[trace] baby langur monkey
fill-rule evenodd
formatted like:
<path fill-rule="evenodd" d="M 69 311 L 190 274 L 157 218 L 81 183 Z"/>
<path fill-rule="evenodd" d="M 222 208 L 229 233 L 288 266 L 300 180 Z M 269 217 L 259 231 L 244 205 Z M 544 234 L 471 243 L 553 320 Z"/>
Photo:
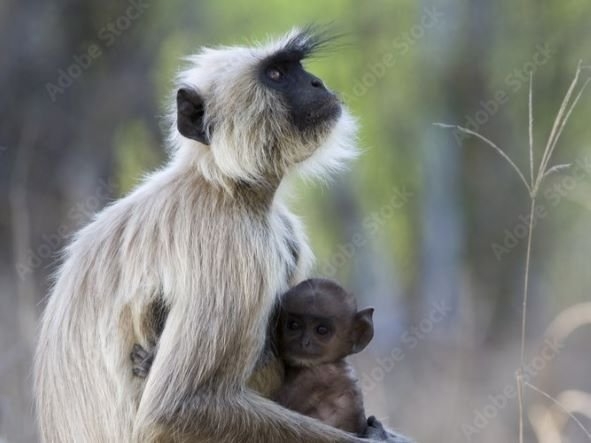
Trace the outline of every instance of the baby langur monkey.
<path fill-rule="evenodd" d="M 319 420 L 334 427 L 362 436 L 366 436 L 368 424 L 364 410 L 362 394 L 352 368 L 345 358 L 364 349 L 373 337 L 373 307 L 357 311 L 356 299 L 334 281 L 323 279 L 309 279 L 292 288 L 283 295 L 278 332 L 278 352 L 286 367 L 285 381 L 275 399 L 280 404 L 287 408 Z M 370 424 L 376 419 L 370 416 Z"/>
<path fill-rule="evenodd" d="M 345 358 L 364 349 L 373 337 L 373 307 L 357 311 L 356 299 L 343 288 L 331 280 L 315 278 L 302 282 L 282 295 L 277 332 L 276 349 L 285 366 L 285 380 L 273 399 L 286 408 L 317 419 L 327 424 L 362 437 L 367 437 L 368 425 L 378 429 L 383 429 L 380 423 L 373 417 L 366 419 L 361 391 L 352 368 Z M 157 348 L 147 350 L 136 344 L 131 355 L 134 376 L 147 377 Z M 384 431 L 383 439 L 388 438 Z"/>

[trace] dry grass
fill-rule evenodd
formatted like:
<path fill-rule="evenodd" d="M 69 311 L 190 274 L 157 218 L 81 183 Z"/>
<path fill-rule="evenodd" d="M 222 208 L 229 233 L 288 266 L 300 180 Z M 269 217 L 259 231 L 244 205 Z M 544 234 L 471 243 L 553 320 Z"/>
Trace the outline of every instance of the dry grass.
<path fill-rule="evenodd" d="M 528 192 L 530 199 L 530 213 L 522 299 L 522 313 L 520 347 L 520 363 L 516 375 L 518 391 L 519 417 L 519 443 L 523 443 L 524 435 L 525 387 L 529 388 L 552 401 L 556 406 L 570 417 L 582 430 L 591 442 L 591 434 L 566 406 L 542 390 L 524 381 L 524 371 L 526 363 L 526 352 L 525 339 L 527 323 L 527 310 L 529 290 L 529 280 L 536 201 L 541 186 L 546 178 L 552 174 L 568 168 L 570 164 L 549 165 L 566 124 L 590 81 L 591 77 L 586 78 L 581 87 L 580 80 L 582 70 L 590 68 L 579 62 L 574 77 L 564 98 L 555 119 L 536 172 L 534 165 L 533 112 L 533 77 L 530 73 L 528 110 L 529 116 L 528 132 L 529 146 L 529 181 L 516 163 L 502 149 L 489 139 L 478 133 L 461 126 L 439 123 L 435 123 L 436 126 L 454 129 L 460 132 L 477 137 L 495 150 L 514 170 Z M 578 87 L 578 93 L 574 94 Z"/>

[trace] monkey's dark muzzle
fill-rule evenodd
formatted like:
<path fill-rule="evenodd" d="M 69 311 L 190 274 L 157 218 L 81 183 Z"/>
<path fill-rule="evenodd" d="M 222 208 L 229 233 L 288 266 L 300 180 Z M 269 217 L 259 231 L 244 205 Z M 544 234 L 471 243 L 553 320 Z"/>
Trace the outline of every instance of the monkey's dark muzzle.
<path fill-rule="evenodd" d="M 325 123 L 330 123 L 337 120 L 340 116 L 342 112 L 341 102 L 336 95 L 331 94 L 331 98 L 312 105 L 304 115 L 302 121 L 303 125 L 302 129 L 313 127 Z"/>

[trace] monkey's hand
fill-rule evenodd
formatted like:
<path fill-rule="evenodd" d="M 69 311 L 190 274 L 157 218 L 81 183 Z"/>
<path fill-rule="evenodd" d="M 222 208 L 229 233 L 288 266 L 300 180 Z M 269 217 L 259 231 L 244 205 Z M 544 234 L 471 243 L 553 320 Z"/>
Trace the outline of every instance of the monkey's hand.
<path fill-rule="evenodd" d="M 373 440 L 384 441 L 388 441 L 388 435 L 382 424 L 377 420 L 375 416 L 370 416 L 367 420 L 367 426 L 364 437 Z"/>
<path fill-rule="evenodd" d="M 385 429 L 381 422 L 377 420 L 375 416 L 370 416 L 367 420 L 367 428 L 364 437 L 374 441 L 383 441 L 393 443 L 412 443 L 412 441 L 406 437 L 396 434 L 392 433 Z"/>
<path fill-rule="evenodd" d="M 132 364 L 132 369 L 133 375 L 142 378 L 146 378 L 149 372 L 153 362 L 155 353 L 154 351 L 148 351 L 138 344 L 134 344 L 130 357 Z"/>

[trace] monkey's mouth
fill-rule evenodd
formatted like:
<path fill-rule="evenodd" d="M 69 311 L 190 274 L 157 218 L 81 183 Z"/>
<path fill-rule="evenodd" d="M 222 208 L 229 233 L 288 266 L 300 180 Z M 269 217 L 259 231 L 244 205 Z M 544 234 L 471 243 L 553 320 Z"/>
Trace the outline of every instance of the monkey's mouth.
<path fill-rule="evenodd" d="M 335 94 L 329 99 L 324 101 L 318 104 L 318 106 L 313 108 L 306 113 L 306 119 L 309 124 L 319 124 L 325 122 L 336 120 L 340 116 L 342 112 L 341 103 Z"/>
<path fill-rule="evenodd" d="M 324 125 L 334 123 L 340 116 L 342 112 L 341 103 L 337 96 L 331 93 L 320 100 L 317 100 L 310 104 L 305 112 L 297 113 L 293 115 L 293 122 L 298 129 L 305 132 L 312 131 Z"/>

